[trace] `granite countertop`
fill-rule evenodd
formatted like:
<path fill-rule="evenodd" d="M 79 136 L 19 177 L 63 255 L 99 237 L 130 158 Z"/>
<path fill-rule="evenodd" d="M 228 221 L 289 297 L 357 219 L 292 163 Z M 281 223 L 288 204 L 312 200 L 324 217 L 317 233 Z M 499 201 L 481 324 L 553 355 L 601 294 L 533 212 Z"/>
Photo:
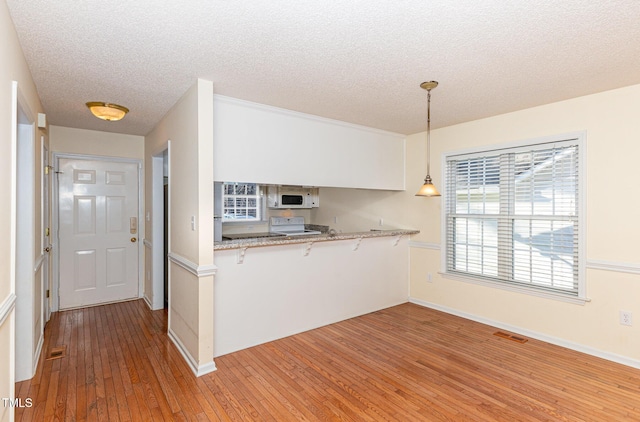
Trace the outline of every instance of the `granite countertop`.
<path fill-rule="evenodd" d="M 410 235 L 419 233 L 420 230 L 394 229 L 389 230 L 374 230 L 358 232 L 336 233 L 334 234 L 324 233 L 313 235 L 254 238 L 227 240 L 214 243 L 214 250 L 222 250 L 239 249 L 257 247 L 273 246 L 314 242 L 319 242 L 367 238 L 388 237 Z"/>

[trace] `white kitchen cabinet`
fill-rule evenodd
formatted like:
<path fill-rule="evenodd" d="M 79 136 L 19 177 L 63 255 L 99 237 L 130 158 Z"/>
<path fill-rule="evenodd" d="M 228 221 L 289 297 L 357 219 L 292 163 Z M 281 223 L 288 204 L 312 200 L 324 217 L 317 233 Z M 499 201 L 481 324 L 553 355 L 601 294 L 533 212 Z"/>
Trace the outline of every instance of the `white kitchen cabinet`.
<path fill-rule="evenodd" d="M 214 180 L 251 182 L 263 184 L 295 185 L 393 190 L 405 190 L 405 137 L 402 135 L 291 111 L 216 95 L 214 101 Z"/>

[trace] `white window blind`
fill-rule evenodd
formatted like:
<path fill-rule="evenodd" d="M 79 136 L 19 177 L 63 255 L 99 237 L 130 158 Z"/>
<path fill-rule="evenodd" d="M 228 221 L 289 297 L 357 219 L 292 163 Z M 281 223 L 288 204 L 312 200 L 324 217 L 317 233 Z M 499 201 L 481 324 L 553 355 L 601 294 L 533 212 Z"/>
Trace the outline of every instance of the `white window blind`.
<path fill-rule="evenodd" d="M 579 145 L 574 139 L 569 141 L 482 152 L 460 156 L 448 156 L 446 166 L 446 272 L 451 273 L 575 296 L 579 296 L 579 185 Z"/>

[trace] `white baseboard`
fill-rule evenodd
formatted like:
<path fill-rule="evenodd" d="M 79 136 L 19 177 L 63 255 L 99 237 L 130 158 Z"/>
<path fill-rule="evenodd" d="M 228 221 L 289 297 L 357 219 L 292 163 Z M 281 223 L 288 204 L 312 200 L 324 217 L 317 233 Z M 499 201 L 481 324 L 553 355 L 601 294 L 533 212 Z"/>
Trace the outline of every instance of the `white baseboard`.
<path fill-rule="evenodd" d="M 34 377 L 35 376 L 40 357 L 44 341 L 44 333 L 42 333 L 38 342 L 33 359 L 32 373 Z"/>
<path fill-rule="evenodd" d="M 529 337 L 552 344 L 604 359 L 631 367 L 640 369 L 640 360 L 627 357 L 604 351 L 580 344 L 527 329 L 515 326 L 464 312 L 440 305 L 414 298 L 410 298 L 409 302 L 422 306 L 447 313 L 515 333 L 524 336 Z"/>
<path fill-rule="evenodd" d="M 168 336 L 176 346 L 189 366 L 196 377 L 200 377 L 200 376 L 216 371 L 217 369 L 214 361 L 199 366 L 196 361 L 191 355 L 174 332 L 170 328 L 167 332 Z"/>
<path fill-rule="evenodd" d="M 143 298 L 144 302 L 145 302 L 149 309 L 153 311 L 154 310 L 151 303 L 146 295 L 144 295 Z"/>

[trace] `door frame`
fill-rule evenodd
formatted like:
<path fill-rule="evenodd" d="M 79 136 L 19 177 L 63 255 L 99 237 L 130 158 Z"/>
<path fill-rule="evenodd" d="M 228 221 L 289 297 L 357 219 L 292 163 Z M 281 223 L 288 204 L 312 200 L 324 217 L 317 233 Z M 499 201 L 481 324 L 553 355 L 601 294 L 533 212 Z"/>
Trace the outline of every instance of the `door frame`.
<path fill-rule="evenodd" d="M 49 149 L 45 141 L 45 136 L 40 136 L 41 158 L 41 240 L 41 249 L 44 256 L 42 274 L 43 278 L 42 305 L 42 309 L 43 327 L 50 320 L 51 310 L 51 242 L 53 230 L 51 224 L 52 219 L 51 216 L 51 190 L 53 173 L 49 164 Z M 47 297 L 47 291 L 49 291 L 49 296 Z M 49 247 L 49 251 L 45 250 Z"/>
<path fill-rule="evenodd" d="M 169 252 L 171 249 L 171 239 L 170 237 L 171 221 L 168 215 L 169 221 L 168 233 L 164 233 L 164 205 L 163 201 L 164 197 L 164 157 L 165 151 L 167 156 L 167 176 L 169 180 L 168 196 L 169 206 L 168 212 L 170 215 L 171 193 L 171 141 L 169 140 L 159 148 L 152 156 L 151 207 L 152 220 L 155 224 L 152 223 L 151 241 L 145 240 L 145 244 L 151 251 L 151 298 L 146 298 L 148 306 L 153 310 L 164 309 L 164 260 L 167 259 L 164 255 L 164 236 L 168 236 L 168 242 Z M 169 273 L 168 277 L 169 281 L 168 294 L 168 307 L 171 308 L 171 278 Z M 169 319 L 171 314 L 169 311 Z"/>
<path fill-rule="evenodd" d="M 58 152 L 54 151 L 52 159 L 54 168 L 54 174 L 58 175 L 60 159 L 69 159 L 95 161 L 103 161 L 121 163 L 137 163 L 138 175 L 138 240 L 144 232 L 144 220 L 143 216 L 144 208 L 144 193 L 143 189 L 144 183 L 143 161 L 140 159 L 120 157 L 104 156 Z M 51 312 L 59 311 L 59 297 L 60 257 L 59 250 L 60 246 L 59 235 L 59 185 L 57 177 L 52 181 L 53 187 L 52 210 L 53 216 L 51 224 L 54 236 L 50 236 L 52 245 L 52 265 L 53 269 Z M 137 242 L 138 254 L 138 298 L 142 297 L 143 293 L 144 253 L 144 248 L 140 246 L 142 242 Z"/>

